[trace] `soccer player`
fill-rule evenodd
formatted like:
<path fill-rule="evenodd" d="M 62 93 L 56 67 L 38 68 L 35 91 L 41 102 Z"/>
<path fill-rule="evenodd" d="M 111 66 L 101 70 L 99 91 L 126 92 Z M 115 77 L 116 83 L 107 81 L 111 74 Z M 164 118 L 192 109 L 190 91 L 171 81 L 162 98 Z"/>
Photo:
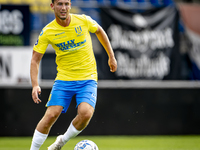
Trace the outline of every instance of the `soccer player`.
<path fill-rule="evenodd" d="M 66 112 L 70 104 L 73 95 L 76 95 L 77 113 L 76 117 L 72 121 L 67 130 L 63 135 L 59 135 L 54 143 L 48 147 L 48 150 L 59 150 L 72 138 L 78 135 L 88 124 L 93 115 L 96 103 L 97 91 L 97 70 L 95 58 L 93 52 L 92 43 L 90 33 L 95 33 L 98 39 L 105 49 L 108 55 L 108 63 L 111 72 L 115 72 L 117 69 L 117 63 L 110 43 L 106 34 L 100 25 L 90 17 L 85 15 L 70 14 L 71 4 L 71 0 L 52 0 L 51 7 L 55 14 L 55 19 L 43 28 L 36 43 L 33 48 L 33 52 L 31 62 L 31 68 L 30 70 L 32 86 L 32 97 L 34 102 L 38 104 L 42 101 L 38 97 L 41 93 L 41 89 L 38 83 L 38 71 L 39 65 L 49 43 L 55 49 L 57 69 L 58 72 L 47 103 L 47 109 L 43 117 L 39 122 L 34 133 L 30 150 L 38 150 L 45 141 L 52 126 L 58 118 L 60 114 Z"/>

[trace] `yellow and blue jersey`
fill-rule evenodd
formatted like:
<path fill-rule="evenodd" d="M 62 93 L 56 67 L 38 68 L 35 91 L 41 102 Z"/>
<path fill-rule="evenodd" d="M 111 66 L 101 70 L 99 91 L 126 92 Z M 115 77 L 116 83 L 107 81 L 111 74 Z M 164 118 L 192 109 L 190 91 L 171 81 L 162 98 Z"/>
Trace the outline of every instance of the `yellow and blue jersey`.
<path fill-rule="evenodd" d="M 95 33 L 98 28 L 98 24 L 91 17 L 84 15 L 70 14 L 71 18 L 71 22 L 70 22 L 69 26 L 65 27 L 61 26 L 54 20 L 44 27 L 42 31 L 39 36 L 38 40 L 32 49 L 35 51 L 44 54 L 47 48 L 50 43 L 55 50 L 56 56 L 57 72 L 58 71 L 57 75 L 56 80 L 72 81 L 85 80 L 93 80 L 97 81 L 97 73 L 96 62 L 93 51 L 91 38 L 89 33 Z"/>

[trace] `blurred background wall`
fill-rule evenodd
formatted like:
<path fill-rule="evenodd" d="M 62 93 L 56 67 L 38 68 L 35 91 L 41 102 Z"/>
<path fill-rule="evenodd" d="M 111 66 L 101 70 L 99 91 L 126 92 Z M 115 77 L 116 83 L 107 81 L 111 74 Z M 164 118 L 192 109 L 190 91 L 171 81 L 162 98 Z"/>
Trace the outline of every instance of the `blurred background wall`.
<path fill-rule="evenodd" d="M 114 74 L 109 72 L 106 54 L 95 35 L 91 34 L 93 42 L 94 52 L 96 59 L 99 76 L 98 91 L 98 100 L 95 114 L 90 124 L 82 134 L 87 135 L 136 135 L 163 134 L 199 134 L 200 116 L 199 108 L 200 104 L 200 98 L 199 94 L 200 84 L 200 21 L 199 17 L 200 11 L 200 1 L 196 0 L 173 1 L 169 0 L 72 0 L 72 13 L 84 14 L 89 15 L 101 25 L 107 33 L 118 61 L 118 71 Z M 39 78 L 42 89 L 42 104 L 38 105 L 34 104 L 31 97 L 30 71 L 30 61 L 32 53 L 32 49 L 43 27 L 54 19 L 54 14 L 50 7 L 51 0 L 0 0 L 0 94 L 1 98 L 0 111 L 1 115 L 0 132 L 0 136 L 28 136 L 32 135 L 36 125 L 43 115 L 45 111 L 45 104 L 48 98 L 56 74 L 55 53 L 51 46 L 49 46 L 42 60 L 40 68 Z M 61 116 L 61 117 L 52 129 L 51 135 L 56 135 L 65 131 L 71 120 L 76 115 L 75 104 L 73 101 L 67 113 Z M 59 127 L 63 124 L 63 128 Z"/>

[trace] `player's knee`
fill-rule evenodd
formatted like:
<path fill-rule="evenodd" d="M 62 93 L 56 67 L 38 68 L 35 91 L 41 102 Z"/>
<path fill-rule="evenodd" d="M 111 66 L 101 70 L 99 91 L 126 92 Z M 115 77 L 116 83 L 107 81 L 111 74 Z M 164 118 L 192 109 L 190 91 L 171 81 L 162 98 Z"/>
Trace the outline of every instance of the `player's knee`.
<path fill-rule="evenodd" d="M 83 119 L 87 121 L 90 120 L 92 117 L 93 113 L 91 112 L 87 112 L 89 113 L 84 114 L 83 118 L 85 118 Z"/>
<path fill-rule="evenodd" d="M 62 107 L 59 107 L 55 106 L 53 107 L 48 107 L 48 108 L 45 114 L 45 117 L 48 123 L 49 121 L 50 123 L 56 121 L 56 120 L 59 116 L 62 110 Z"/>
<path fill-rule="evenodd" d="M 57 114 L 49 114 L 49 116 L 48 116 L 50 120 L 54 121 L 55 120 L 57 119 L 59 115 Z"/>
<path fill-rule="evenodd" d="M 54 123 L 58 117 L 58 115 L 56 114 L 46 113 L 44 117 L 41 119 L 40 124 L 44 130 L 49 130 L 50 128 Z"/>
<path fill-rule="evenodd" d="M 93 112 L 88 110 L 88 111 L 81 112 L 79 115 L 80 115 L 83 122 L 87 122 L 92 118 L 93 114 Z"/>
<path fill-rule="evenodd" d="M 82 119 L 80 121 L 84 123 L 84 122 L 88 122 L 92 117 L 94 112 L 94 108 L 90 105 L 86 103 L 81 103 L 78 108 L 78 113 L 79 119 Z"/>
<path fill-rule="evenodd" d="M 50 124 L 55 121 L 56 121 L 57 117 L 58 119 L 59 113 L 48 113 L 46 116 L 47 119 L 45 120 L 48 120 L 47 123 L 51 123 Z"/>

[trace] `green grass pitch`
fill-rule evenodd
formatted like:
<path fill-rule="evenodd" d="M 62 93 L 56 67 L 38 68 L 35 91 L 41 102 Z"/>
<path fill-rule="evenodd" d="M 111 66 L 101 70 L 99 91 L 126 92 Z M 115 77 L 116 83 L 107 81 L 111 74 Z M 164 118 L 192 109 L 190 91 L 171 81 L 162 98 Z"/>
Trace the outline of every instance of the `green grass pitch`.
<path fill-rule="evenodd" d="M 174 136 L 82 136 L 80 135 L 75 138 L 70 140 L 62 149 L 63 150 L 73 150 L 75 144 L 82 140 L 86 139 L 91 140 L 95 142 L 99 148 L 99 150 L 199 150 L 200 148 L 200 135 L 196 135 Z M 0 137 L 0 150 L 29 150 L 30 148 L 31 141 L 32 137 Z M 56 137 L 52 137 L 50 136 L 45 142 L 40 149 L 41 150 L 47 150 L 47 147 L 53 143 L 55 141 Z"/>

